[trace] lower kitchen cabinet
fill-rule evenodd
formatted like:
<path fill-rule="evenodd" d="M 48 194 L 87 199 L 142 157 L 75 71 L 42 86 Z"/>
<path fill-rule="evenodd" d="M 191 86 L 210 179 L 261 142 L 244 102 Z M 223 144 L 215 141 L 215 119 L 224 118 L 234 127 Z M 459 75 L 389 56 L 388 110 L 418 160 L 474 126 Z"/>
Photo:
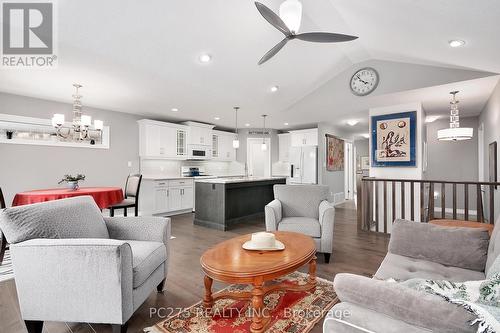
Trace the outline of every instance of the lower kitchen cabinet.
<path fill-rule="evenodd" d="M 142 215 L 172 215 L 193 211 L 194 189 L 194 183 L 192 179 L 158 180 L 147 180 L 146 178 L 141 186 L 139 200 L 139 209 Z"/>

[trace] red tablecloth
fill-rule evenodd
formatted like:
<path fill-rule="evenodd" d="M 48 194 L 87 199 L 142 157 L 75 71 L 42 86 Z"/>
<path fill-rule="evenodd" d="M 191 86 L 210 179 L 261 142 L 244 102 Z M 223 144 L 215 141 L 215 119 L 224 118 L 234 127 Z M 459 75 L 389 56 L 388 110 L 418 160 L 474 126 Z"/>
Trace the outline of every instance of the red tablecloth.
<path fill-rule="evenodd" d="M 16 194 L 13 201 L 12 206 L 17 206 L 67 198 L 79 196 L 89 195 L 93 197 L 97 205 L 102 209 L 109 207 L 109 206 L 120 202 L 124 199 L 122 189 L 118 187 L 82 187 L 77 190 L 63 189 L 64 188 L 37 190 L 23 192 Z"/>

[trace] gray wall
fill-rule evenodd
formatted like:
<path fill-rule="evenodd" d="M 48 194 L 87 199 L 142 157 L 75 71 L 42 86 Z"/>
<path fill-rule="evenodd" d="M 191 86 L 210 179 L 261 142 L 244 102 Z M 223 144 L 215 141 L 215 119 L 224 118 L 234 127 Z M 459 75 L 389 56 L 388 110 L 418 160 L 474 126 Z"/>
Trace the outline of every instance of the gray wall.
<path fill-rule="evenodd" d="M 460 127 L 472 127 L 474 130 L 474 137 L 470 140 L 456 142 L 450 141 L 438 141 L 437 136 L 438 130 L 450 127 L 448 117 L 444 117 L 433 122 L 427 124 L 428 167 L 424 175 L 424 179 L 437 180 L 462 181 L 478 181 L 478 138 L 477 134 L 478 122 L 478 117 L 472 117 L 460 118 Z M 464 209 L 464 190 L 463 186 L 457 186 L 457 209 Z M 476 210 L 476 189 L 470 185 L 469 190 L 469 209 Z M 446 185 L 446 208 L 452 209 L 453 205 L 452 185 Z M 435 207 L 441 207 L 441 188 L 439 184 L 435 189 L 439 196 L 435 200 Z"/>
<path fill-rule="evenodd" d="M 27 190 L 59 187 L 57 183 L 65 173 L 83 173 L 87 177 L 82 186 L 118 186 L 123 187 L 128 174 L 139 170 L 138 144 L 138 126 L 136 122 L 139 117 L 128 114 L 85 107 L 85 98 L 83 98 L 84 108 L 84 113 L 104 121 L 106 126 L 110 126 L 110 150 L 9 144 L 0 144 L 0 185 L 6 197 L 7 205 L 11 204 L 14 195 L 18 192 Z M 54 113 L 64 113 L 67 119 L 72 119 L 72 105 L 68 104 L 15 95 L 0 93 L 0 113 L 50 119 Z M 128 161 L 132 162 L 132 168 L 127 167 Z"/>
<path fill-rule="evenodd" d="M 486 181 L 488 181 L 489 169 L 489 163 L 488 148 L 489 144 L 495 141 L 500 145 L 500 82 L 494 90 L 488 102 L 479 117 L 479 126 L 483 126 L 484 130 L 484 176 Z M 495 221 L 498 217 L 500 212 L 500 197 L 499 188 L 495 192 Z M 488 207 L 489 200 L 486 200 L 485 205 L 486 211 L 488 211 L 489 205 Z M 496 153 L 500 155 L 500 149 Z M 498 175 L 500 175 L 500 171 L 497 170 Z"/>
<path fill-rule="evenodd" d="M 333 195 L 341 192 L 345 192 L 345 171 L 336 171 L 334 172 L 326 170 L 326 140 L 325 135 L 328 134 L 336 136 L 343 139 L 350 140 L 350 136 L 336 127 L 328 123 L 322 122 L 318 124 L 318 175 L 319 183 L 323 185 L 328 185 L 330 189 L 330 196 L 329 200 L 333 202 Z"/>
<path fill-rule="evenodd" d="M 361 157 L 369 157 L 369 139 L 366 139 L 362 138 L 364 139 L 359 139 L 354 141 L 354 146 L 356 150 L 355 162 L 356 164 L 356 170 L 357 172 L 362 171 L 364 176 L 368 176 L 369 172 L 369 170 L 362 170 L 358 168 L 360 165 L 361 161 Z"/>

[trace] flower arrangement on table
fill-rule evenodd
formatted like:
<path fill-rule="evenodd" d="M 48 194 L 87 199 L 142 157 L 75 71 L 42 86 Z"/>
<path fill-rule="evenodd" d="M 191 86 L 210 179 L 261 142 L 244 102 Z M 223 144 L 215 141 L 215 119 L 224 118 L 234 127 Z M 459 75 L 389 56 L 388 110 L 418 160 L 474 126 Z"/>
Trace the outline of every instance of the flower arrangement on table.
<path fill-rule="evenodd" d="M 80 187 L 79 186 L 78 182 L 80 181 L 84 181 L 85 179 L 85 175 L 81 174 L 77 174 L 76 176 L 71 176 L 73 175 L 66 174 L 57 184 L 66 183 L 66 185 L 69 189 L 76 190 Z"/>

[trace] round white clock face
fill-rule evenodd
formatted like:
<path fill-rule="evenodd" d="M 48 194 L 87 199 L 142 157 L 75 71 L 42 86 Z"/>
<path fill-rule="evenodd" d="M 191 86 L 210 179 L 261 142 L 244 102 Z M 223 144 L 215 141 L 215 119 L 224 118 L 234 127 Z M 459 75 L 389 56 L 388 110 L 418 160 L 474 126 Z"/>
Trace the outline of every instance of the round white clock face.
<path fill-rule="evenodd" d="M 363 68 L 357 71 L 352 77 L 350 81 L 350 86 L 351 90 L 355 95 L 360 96 L 364 96 L 369 94 L 375 90 L 378 84 L 379 80 L 379 76 L 376 70 L 372 68 Z"/>

